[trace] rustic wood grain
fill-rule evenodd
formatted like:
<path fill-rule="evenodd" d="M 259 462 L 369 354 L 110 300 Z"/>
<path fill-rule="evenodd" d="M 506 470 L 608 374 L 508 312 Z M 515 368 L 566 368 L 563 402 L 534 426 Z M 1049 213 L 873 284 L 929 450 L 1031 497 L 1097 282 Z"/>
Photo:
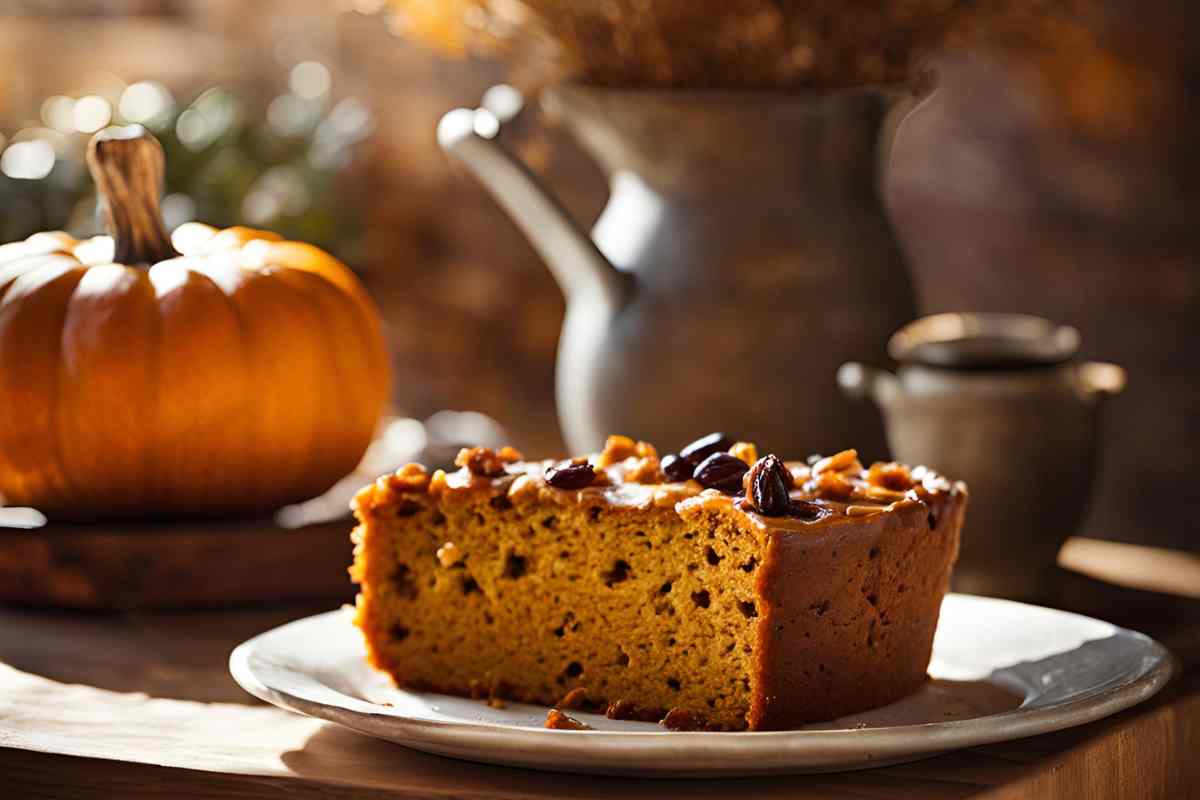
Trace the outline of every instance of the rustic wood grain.
<path fill-rule="evenodd" d="M 1171 647 L 1183 665 L 1181 677 L 1151 702 L 1091 725 L 1028 739 L 981 747 L 894 767 L 843 774 L 744 779 L 668 780 L 571 776 L 473 764 L 420 753 L 253 702 L 234 685 L 225 668 L 228 650 L 251 634 L 317 609 L 287 605 L 259 610 L 81 615 L 56 611 L 0 610 L 0 772 L 12 797 L 272 798 L 505 798 L 659 798 L 665 796 L 799 798 L 981 798 L 985 800 L 1055 797 L 1200 798 L 1200 679 L 1200 600 L 1113 586 L 1065 571 L 1057 587 L 1061 604 L 1147 631 Z"/>
<path fill-rule="evenodd" d="M 0 603 L 95 610 L 220 607 L 321 598 L 332 604 L 353 597 L 346 571 L 351 559 L 350 518 L 288 530 L 268 520 L 90 524 L 51 523 L 35 531 L 0 527 Z"/>

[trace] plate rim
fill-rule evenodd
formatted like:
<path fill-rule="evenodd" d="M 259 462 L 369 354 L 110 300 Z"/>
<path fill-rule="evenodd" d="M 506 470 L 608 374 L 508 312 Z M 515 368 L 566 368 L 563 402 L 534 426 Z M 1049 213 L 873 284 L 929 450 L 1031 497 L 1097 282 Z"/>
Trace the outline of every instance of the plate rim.
<path fill-rule="evenodd" d="M 948 751 L 1023 738 L 1087 724 L 1137 705 L 1160 691 L 1178 671 L 1177 659 L 1166 647 L 1147 635 L 1082 614 L 998 598 L 948 592 L 947 597 L 1049 611 L 1088 622 L 1110 625 L 1114 635 L 1133 638 L 1147 648 L 1139 673 L 1087 696 L 1037 708 L 1018 708 L 970 719 L 872 727 L 810 730 L 707 732 L 581 730 L 577 731 L 548 730 L 505 723 L 430 719 L 338 706 L 296 695 L 263 682 L 250 662 L 263 640 L 282 629 L 336 616 L 348 616 L 346 607 L 299 618 L 264 631 L 238 645 L 229 656 L 231 677 L 248 693 L 269 704 L 416 749 L 480 762 L 568 772 L 615 773 L 648 776 L 781 774 L 785 773 L 852 770 L 919 759 Z M 628 756 L 631 744 L 643 755 L 674 756 L 685 750 L 690 756 L 727 755 L 733 750 L 760 758 L 773 755 L 760 765 L 689 764 L 685 769 L 632 763 L 613 767 L 596 761 L 596 757 Z M 816 740 L 828 766 L 792 761 Z M 583 759 L 592 763 L 582 765 L 556 764 L 555 760 Z M 473 752 L 484 745 L 488 752 Z"/>

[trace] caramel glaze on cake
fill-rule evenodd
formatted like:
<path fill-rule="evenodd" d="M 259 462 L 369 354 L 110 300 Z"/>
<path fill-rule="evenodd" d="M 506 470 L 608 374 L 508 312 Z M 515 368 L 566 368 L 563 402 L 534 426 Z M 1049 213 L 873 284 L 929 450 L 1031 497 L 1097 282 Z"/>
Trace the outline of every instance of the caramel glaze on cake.
<path fill-rule="evenodd" d="M 361 585 L 355 622 L 364 632 L 370 661 L 404 687 L 489 699 L 506 699 L 584 710 L 607 710 L 609 716 L 668 721 L 674 729 L 777 730 L 851 714 L 897 700 L 923 685 L 941 603 L 957 553 L 967 489 L 925 468 L 880 463 L 864 470 L 853 450 L 805 464 L 758 457 L 754 445 L 712 435 L 660 461 L 652 446 L 613 436 L 602 453 L 566 462 L 524 462 L 512 449 L 462 451 L 456 472 L 429 474 L 416 464 L 380 479 L 357 495 L 353 579 Z"/>

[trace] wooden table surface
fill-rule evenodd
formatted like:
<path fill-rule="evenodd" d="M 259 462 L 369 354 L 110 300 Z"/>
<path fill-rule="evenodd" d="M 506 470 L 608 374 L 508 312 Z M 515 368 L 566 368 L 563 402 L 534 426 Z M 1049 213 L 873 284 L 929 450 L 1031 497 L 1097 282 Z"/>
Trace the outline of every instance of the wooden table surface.
<path fill-rule="evenodd" d="M 696 780 L 584 777 L 472 764 L 416 752 L 257 703 L 234 684 L 227 671 L 227 655 L 235 644 L 272 626 L 324 608 L 292 606 L 255 610 L 89 615 L 0 608 L 0 796 L 96 798 L 269 798 L 279 796 L 310 798 L 658 798 L 668 796 L 798 798 L 1044 798 L 1200 797 L 1200 557 L 1181 553 L 1125 551 L 1079 539 L 1063 553 L 1074 571 L 1061 571 L 1054 605 L 1099 616 L 1157 637 L 1178 656 L 1184 669 L 1169 687 L 1146 704 L 1081 728 L 1001 744 L 979 747 L 900 766 L 831 775 Z M 1141 588 L 1114 585 L 1096 578 L 1117 578 Z M 1173 594 L 1146 591 L 1159 583 Z"/>

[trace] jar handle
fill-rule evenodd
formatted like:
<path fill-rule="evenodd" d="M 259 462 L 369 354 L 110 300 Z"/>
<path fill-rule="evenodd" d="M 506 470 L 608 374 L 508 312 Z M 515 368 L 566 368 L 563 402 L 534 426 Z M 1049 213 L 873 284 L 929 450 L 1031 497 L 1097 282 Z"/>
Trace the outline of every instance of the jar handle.
<path fill-rule="evenodd" d="M 858 362 L 846 362 L 838 369 L 836 379 L 839 386 L 846 396 L 857 399 L 870 399 L 883 407 L 899 392 L 898 378 L 892 373 L 880 368 Z"/>

